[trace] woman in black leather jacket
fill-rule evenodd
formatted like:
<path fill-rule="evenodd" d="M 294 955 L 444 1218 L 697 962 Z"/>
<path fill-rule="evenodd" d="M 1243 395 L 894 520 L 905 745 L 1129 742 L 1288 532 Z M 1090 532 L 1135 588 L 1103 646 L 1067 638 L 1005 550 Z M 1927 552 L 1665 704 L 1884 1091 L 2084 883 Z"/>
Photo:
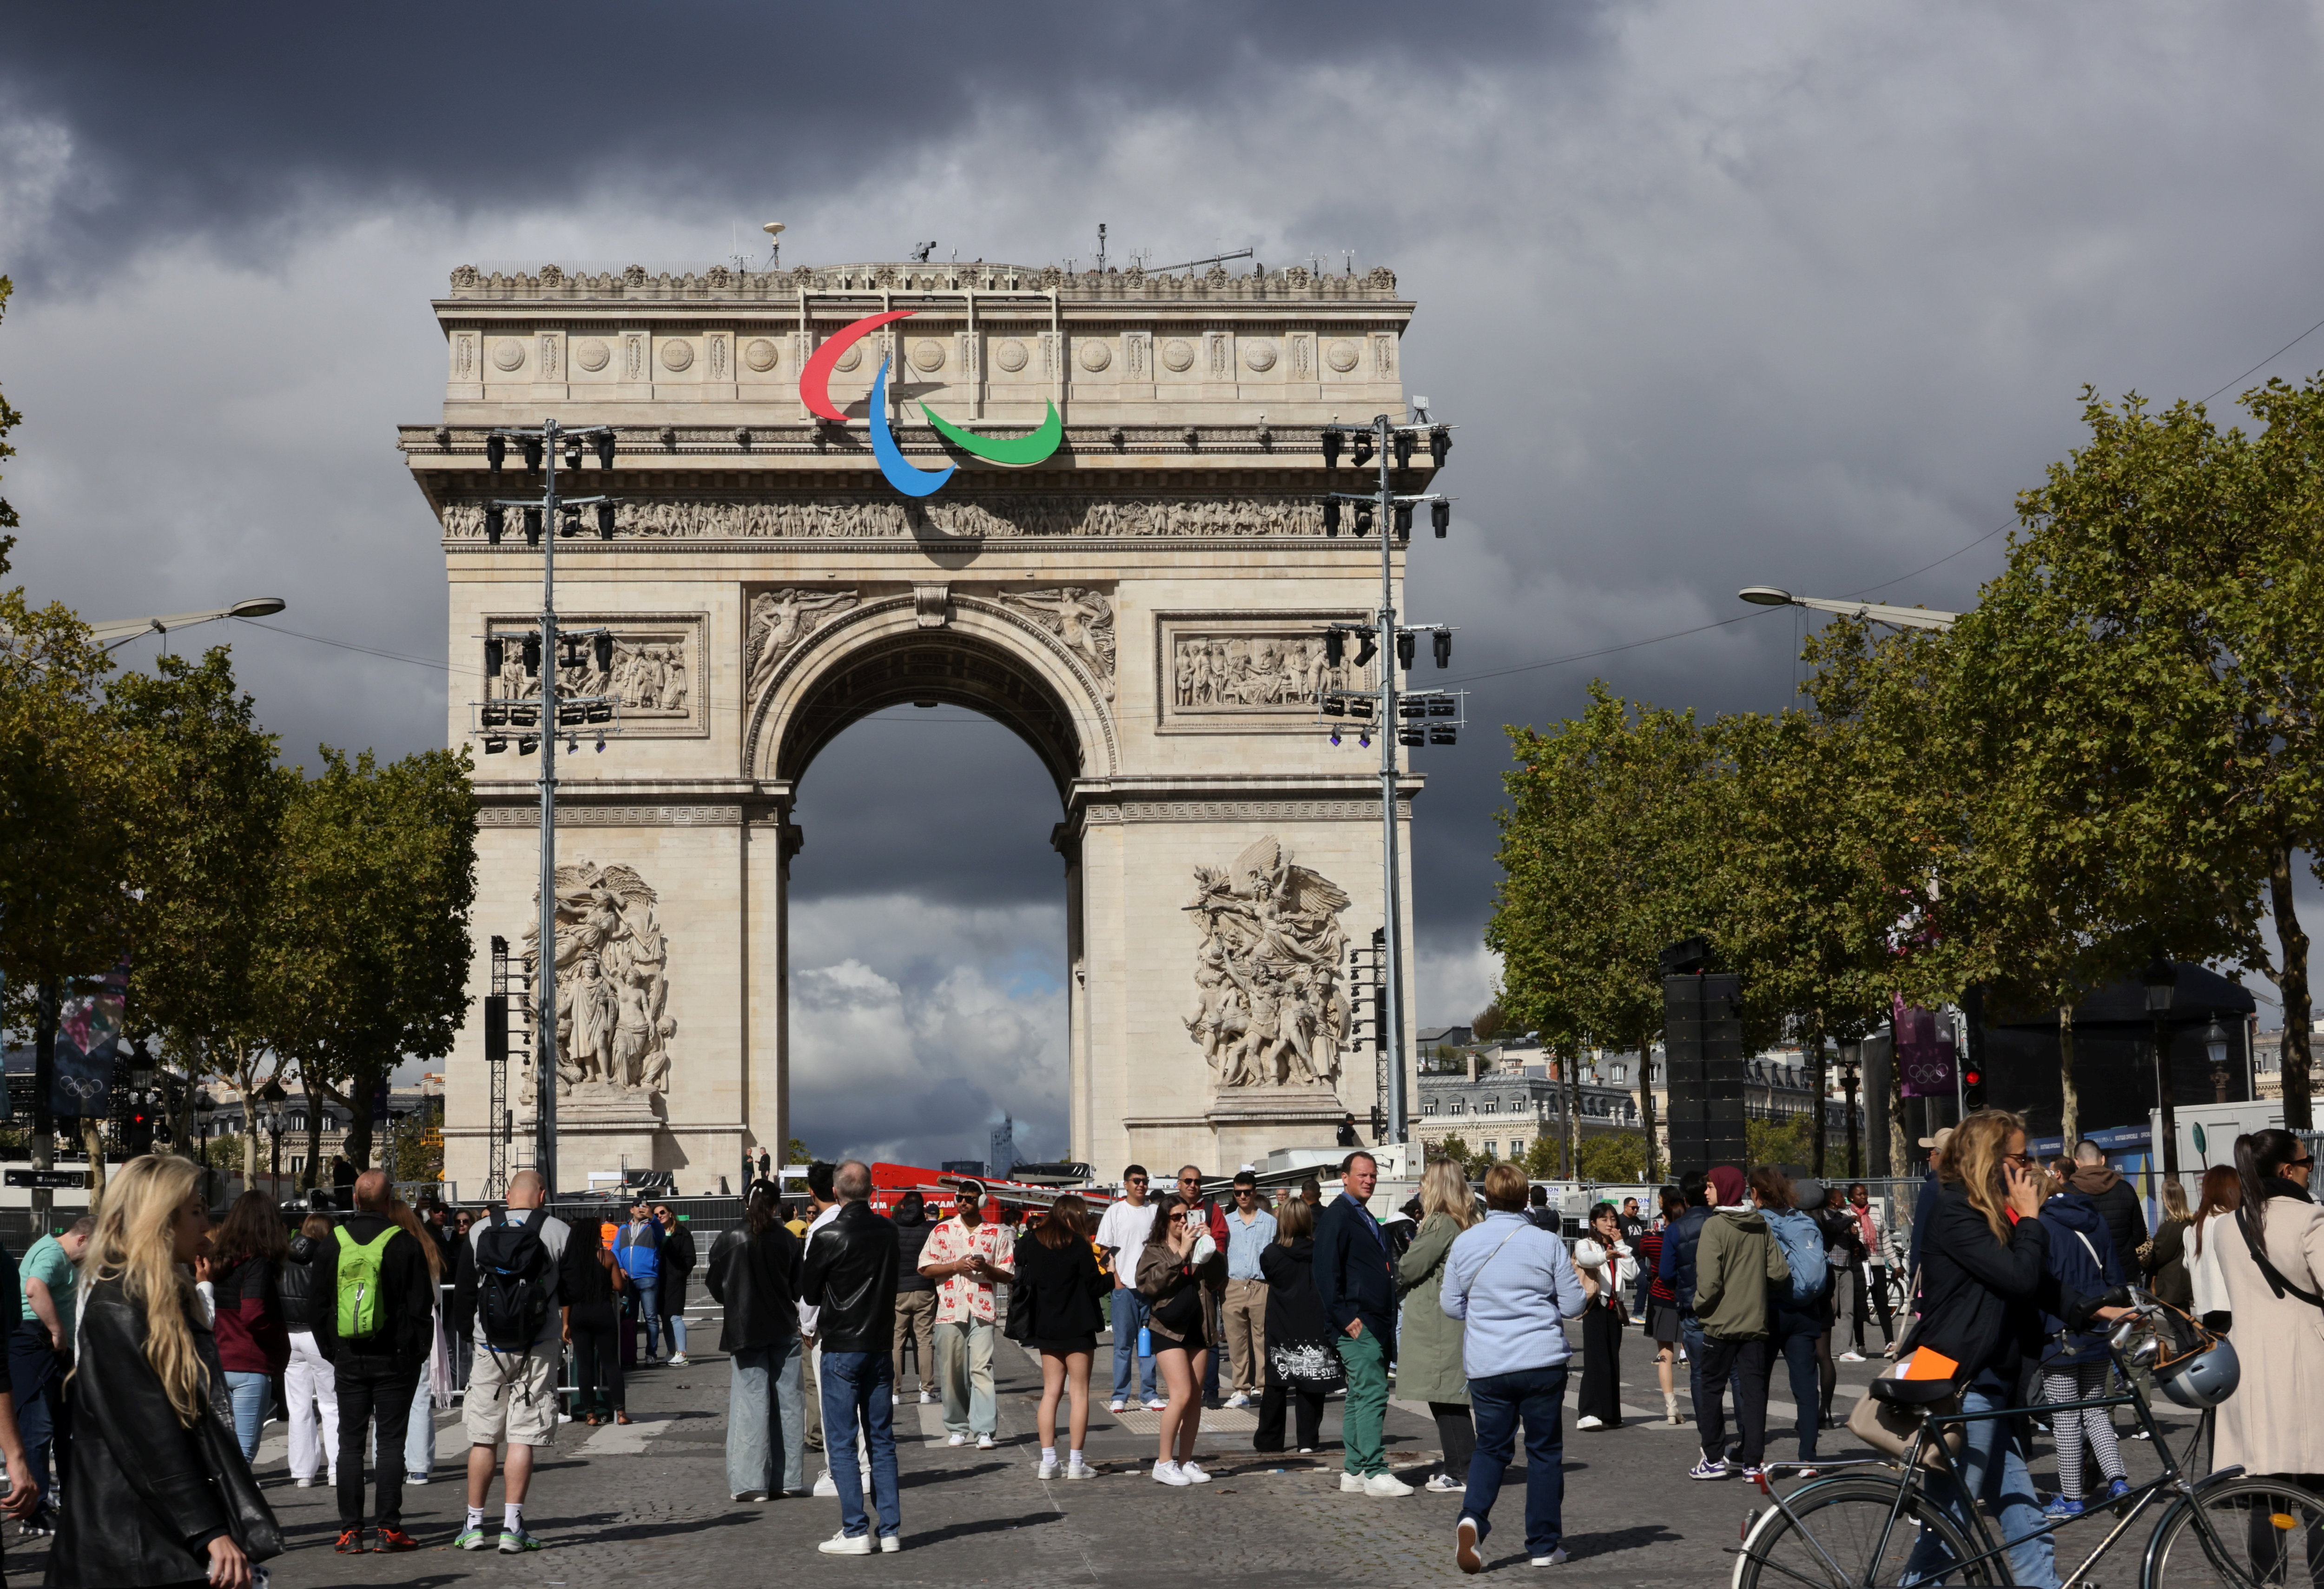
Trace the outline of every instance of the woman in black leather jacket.
<path fill-rule="evenodd" d="M 85 1264 L 78 1318 L 78 1359 L 68 1386 L 77 1437 L 69 1446 L 62 1515 L 45 1581 L 60 1589 L 109 1589 L 207 1584 L 213 1589 L 249 1589 L 252 1563 L 281 1553 L 281 1533 L 235 1437 L 223 1371 L 186 1270 L 210 1230 L 192 1160 L 149 1156 L 131 1160 L 112 1178 Z"/>

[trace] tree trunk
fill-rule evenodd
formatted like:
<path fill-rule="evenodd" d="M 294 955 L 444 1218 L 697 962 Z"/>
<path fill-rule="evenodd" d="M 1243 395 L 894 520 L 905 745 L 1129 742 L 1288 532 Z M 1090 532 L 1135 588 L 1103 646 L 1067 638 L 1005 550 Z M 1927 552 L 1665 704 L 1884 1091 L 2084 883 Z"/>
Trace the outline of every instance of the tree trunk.
<path fill-rule="evenodd" d="M 311 1080 L 307 1077 L 302 1066 L 301 1086 L 306 1099 L 309 1152 L 307 1156 L 302 1189 L 310 1192 L 316 1188 L 319 1165 L 319 1148 L 321 1133 L 321 1104 Z"/>
<path fill-rule="evenodd" d="M 1903 1085 L 1902 1066 L 1895 1062 L 1894 1042 L 1892 1034 L 1892 1058 L 1888 1068 L 1890 1094 L 1888 1113 L 1889 1150 L 1888 1174 L 1893 1177 L 1904 1177 L 1910 1161 Z"/>
<path fill-rule="evenodd" d="M 2058 1012 L 2061 1095 L 2061 1150 L 2070 1156 L 2080 1138 L 2079 1121 L 2079 1097 L 2074 1068 L 2075 1060 L 2073 1008 L 2070 1002 L 2061 1002 Z"/>
<path fill-rule="evenodd" d="M 1649 1185 L 1659 1180 L 1651 1052 L 1652 1037 L 1650 1032 L 1642 1034 L 1639 1042 L 1639 1095 L 1646 1150 L 1646 1165 L 1643 1178 Z"/>
<path fill-rule="evenodd" d="M 1843 1064 L 1842 1076 L 1845 1118 L 1847 1175 L 1852 1180 L 1862 1173 L 1860 1163 L 1858 1103 L 1860 1064 L 1855 1060 Z M 1857 1051 L 1860 1058 L 1860 1046 Z"/>
<path fill-rule="evenodd" d="M 371 1102 L 379 1082 L 379 1073 L 367 1065 L 356 1070 L 351 1077 L 346 1100 L 349 1122 L 345 1140 L 345 1151 L 349 1161 L 359 1172 L 368 1169 L 372 1145 Z"/>
<path fill-rule="evenodd" d="M 1812 1138 L 1810 1152 L 1812 1173 L 1816 1179 L 1825 1179 L 1827 1172 L 1825 1104 L 1828 1085 L 1821 1010 L 1812 1013 L 1807 1035 L 1808 1058 L 1808 1089 L 1811 1095 L 1811 1124 Z"/>
<path fill-rule="evenodd" d="M 1568 1071 L 1570 1148 L 1572 1169 L 1569 1178 L 1581 1179 L 1582 1110 L 1582 1095 L 1580 1076 L 1581 1063 L 1578 1058 L 1569 1062 Z"/>
<path fill-rule="evenodd" d="M 89 1162 L 89 1212 L 97 1213 L 106 1182 L 106 1169 L 104 1140 L 105 1120 L 84 1115 L 81 1119 L 80 1127 L 84 1148 Z"/>
<path fill-rule="evenodd" d="M 2312 1131 L 2311 1085 L 2311 1003 L 2308 975 L 2309 940 L 2297 917 L 2292 880 L 2292 847 L 2288 842 L 2279 845 L 2271 858 L 2270 877 L 2271 902 L 2279 940 L 2279 987 L 2282 1021 L 2281 1056 L 2282 1088 L 2286 1128 L 2294 1131 Z"/>

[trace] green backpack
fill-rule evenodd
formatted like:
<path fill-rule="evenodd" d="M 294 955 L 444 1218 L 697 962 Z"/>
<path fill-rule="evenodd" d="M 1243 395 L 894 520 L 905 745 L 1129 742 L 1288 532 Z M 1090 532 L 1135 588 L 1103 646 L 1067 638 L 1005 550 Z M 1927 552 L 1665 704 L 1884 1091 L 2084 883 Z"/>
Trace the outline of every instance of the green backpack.
<path fill-rule="evenodd" d="M 337 1333 L 341 1339 L 363 1339 L 375 1335 L 381 1326 L 379 1297 L 383 1251 L 401 1228 L 392 1224 L 369 1243 L 357 1243 L 345 1225 L 337 1228 Z"/>

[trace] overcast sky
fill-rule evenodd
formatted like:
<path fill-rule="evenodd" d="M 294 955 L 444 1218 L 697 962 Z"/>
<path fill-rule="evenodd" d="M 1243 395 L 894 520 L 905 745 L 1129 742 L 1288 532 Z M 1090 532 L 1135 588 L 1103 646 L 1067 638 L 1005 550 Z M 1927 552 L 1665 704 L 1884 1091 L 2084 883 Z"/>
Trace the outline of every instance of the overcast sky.
<path fill-rule="evenodd" d="M 2255 366 L 2324 317 L 2319 14 L 2294 5 L 1734 3 L 1252 6 L 1019 5 L 1007 14 L 908 3 L 864 13 L 758 4 L 652 8 L 567 1 L 554 6 L 11 8 L 0 67 L 0 264 L 19 288 L 0 337 L 0 389 L 28 415 L 4 487 L 25 519 L 16 576 L 94 617 L 187 609 L 258 592 L 285 596 L 284 633 L 235 633 L 236 665 L 293 760 L 324 742 L 401 753 L 436 743 L 443 723 L 444 577 L 432 522 L 394 453 L 392 425 L 437 411 L 443 356 L 428 303 L 456 263 L 706 266 L 779 217 L 789 263 L 899 257 L 910 244 L 1038 265 L 1093 254 L 1095 227 L 1167 259 L 1249 246 L 1272 266 L 1314 257 L 1390 265 L 1420 307 L 1405 346 L 1408 385 L 1463 427 L 1443 487 L 1462 497 L 1451 540 L 1415 541 L 1408 609 L 1461 628 L 1452 675 L 1474 691 L 1464 744 L 1424 753 L 1416 854 L 1422 1023 L 1462 1021 L 1484 1001 L 1501 722 L 1545 723 L 1575 709 L 1593 670 L 1627 696 L 1709 711 L 1781 707 L 1797 682 L 1798 618 L 1738 605 L 1742 583 L 1957 607 L 1998 568 L 2013 496 L 2076 441 L 2081 383 L 2167 400 L 2324 366 L 2324 334 Z M 802 784 L 795 1105 L 816 1150 L 981 1159 L 987 1120 L 1012 1110 L 1027 1151 L 1062 1153 L 1062 868 L 1046 842 L 1056 799 L 1029 752 L 998 727 L 947 708 L 895 714 L 849 731 Z"/>

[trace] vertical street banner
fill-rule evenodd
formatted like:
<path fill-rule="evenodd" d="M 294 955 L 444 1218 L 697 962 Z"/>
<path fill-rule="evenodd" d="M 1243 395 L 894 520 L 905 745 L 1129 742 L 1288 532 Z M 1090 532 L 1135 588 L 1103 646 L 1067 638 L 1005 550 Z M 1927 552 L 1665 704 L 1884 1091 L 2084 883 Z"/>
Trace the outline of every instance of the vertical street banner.
<path fill-rule="evenodd" d="M 1952 1097 L 1956 1095 L 1955 1057 L 1950 1039 L 1936 1012 L 1907 1005 L 1898 997 L 1892 1009 L 1895 1059 L 1903 1097 Z"/>
<path fill-rule="evenodd" d="M 129 967 L 125 959 L 103 979 L 83 983 L 60 1002 L 51 1104 L 51 1112 L 59 1120 L 107 1116 L 123 1023 Z"/>

